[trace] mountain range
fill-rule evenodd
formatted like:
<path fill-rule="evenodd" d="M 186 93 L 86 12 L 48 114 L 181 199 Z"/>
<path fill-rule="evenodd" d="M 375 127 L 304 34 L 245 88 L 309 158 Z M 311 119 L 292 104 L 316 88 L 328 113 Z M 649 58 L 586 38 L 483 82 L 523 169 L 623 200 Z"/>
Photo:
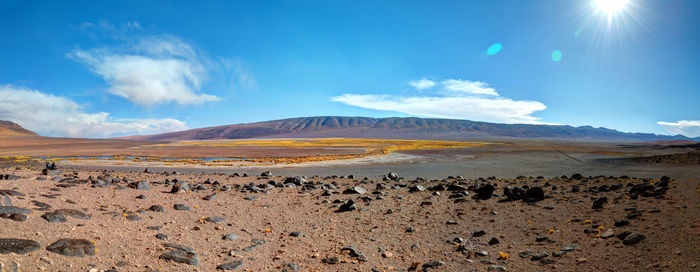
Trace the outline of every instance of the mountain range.
<path fill-rule="evenodd" d="M 700 140 L 700 138 L 689 138 L 682 135 L 669 136 L 646 133 L 630 133 L 604 128 L 596 128 L 589 126 L 576 127 L 564 125 L 501 124 L 463 120 L 408 117 L 404 118 L 395 117 L 385 118 L 323 116 L 317 117 L 305 117 L 241 124 L 210 127 L 152 135 L 143 135 L 120 137 L 120 139 L 160 141 L 206 140 L 262 138 L 316 138 L 333 137 L 356 138 L 421 139 L 511 138 L 532 138 L 600 141 L 641 142 L 654 141 L 683 140 Z"/>

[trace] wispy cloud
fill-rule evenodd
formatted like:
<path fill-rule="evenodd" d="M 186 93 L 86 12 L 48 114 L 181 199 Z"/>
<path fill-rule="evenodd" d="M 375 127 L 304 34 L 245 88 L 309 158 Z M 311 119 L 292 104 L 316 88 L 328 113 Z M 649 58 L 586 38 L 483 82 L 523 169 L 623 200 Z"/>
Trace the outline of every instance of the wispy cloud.
<path fill-rule="evenodd" d="M 454 92 L 470 94 L 477 94 L 499 96 L 495 89 L 490 87 L 487 83 L 478 81 L 472 81 L 457 79 L 448 79 L 441 82 L 443 85 L 445 90 Z"/>
<path fill-rule="evenodd" d="M 111 117 L 109 113 L 104 112 L 90 113 L 85 112 L 79 104 L 69 98 L 48 94 L 35 90 L 9 85 L 0 85 L 0 120 L 9 120 L 18 123 L 24 127 L 42 135 L 80 137 L 107 137 L 116 135 L 135 134 L 148 134 L 175 131 L 188 129 L 187 125 L 181 121 L 169 118 L 161 119 L 116 119 Z"/>
<path fill-rule="evenodd" d="M 345 94 L 331 98 L 331 101 L 339 102 L 348 105 L 377 110 L 400 112 L 416 116 L 441 118 L 464 119 L 502 123 L 549 124 L 538 120 L 541 118 L 531 115 L 535 112 L 545 110 L 546 106 L 542 103 L 537 101 L 515 100 L 499 96 L 497 92 L 484 82 L 449 79 L 441 82 L 443 86 L 443 92 L 438 92 L 434 95 L 414 96 L 377 95 Z"/>
<path fill-rule="evenodd" d="M 675 122 L 666 122 L 660 121 L 656 123 L 665 129 L 665 130 L 674 135 L 679 134 L 689 137 L 700 137 L 700 120 L 682 120 Z"/>
<path fill-rule="evenodd" d="M 76 50 L 68 54 L 69 57 L 82 62 L 88 64 L 93 72 L 99 75 L 110 85 L 109 92 L 137 104 L 146 106 L 171 102 L 175 102 L 182 105 L 195 104 L 219 100 L 217 96 L 200 93 L 201 84 L 206 78 L 206 70 L 205 66 L 209 61 L 190 46 L 176 38 L 165 36 L 161 37 L 152 37 L 141 39 L 137 42 L 121 48 L 107 48 L 87 50 Z"/>
<path fill-rule="evenodd" d="M 409 81 L 408 84 L 419 90 L 422 90 L 431 88 L 435 86 L 436 84 L 435 82 L 426 78 L 421 78 L 423 79 Z"/>

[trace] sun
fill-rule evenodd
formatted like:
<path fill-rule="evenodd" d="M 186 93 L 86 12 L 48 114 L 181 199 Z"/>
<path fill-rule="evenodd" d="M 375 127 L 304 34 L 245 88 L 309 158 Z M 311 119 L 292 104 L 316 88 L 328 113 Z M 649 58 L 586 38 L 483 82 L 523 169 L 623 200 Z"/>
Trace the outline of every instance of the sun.
<path fill-rule="evenodd" d="M 620 12 L 625 10 L 628 5 L 630 1 L 628 0 L 595 0 L 595 4 L 598 10 L 609 15 L 612 15 Z"/>

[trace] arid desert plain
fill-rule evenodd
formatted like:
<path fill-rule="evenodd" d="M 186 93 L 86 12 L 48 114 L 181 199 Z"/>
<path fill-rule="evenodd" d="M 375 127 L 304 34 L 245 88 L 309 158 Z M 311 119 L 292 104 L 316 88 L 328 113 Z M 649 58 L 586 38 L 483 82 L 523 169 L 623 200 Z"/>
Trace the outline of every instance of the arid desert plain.
<path fill-rule="evenodd" d="M 4 137 L 0 153 L 3 157 L 0 180 L 2 239 L 0 243 L 0 258 L 4 271 L 189 271 L 550 271 L 697 271 L 700 239 L 700 170 L 696 145 L 684 143 L 625 144 L 596 142 L 491 139 L 468 141 L 375 140 L 369 139 L 279 139 L 187 142 L 157 142 L 114 140 L 89 140 L 25 137 Z"/>

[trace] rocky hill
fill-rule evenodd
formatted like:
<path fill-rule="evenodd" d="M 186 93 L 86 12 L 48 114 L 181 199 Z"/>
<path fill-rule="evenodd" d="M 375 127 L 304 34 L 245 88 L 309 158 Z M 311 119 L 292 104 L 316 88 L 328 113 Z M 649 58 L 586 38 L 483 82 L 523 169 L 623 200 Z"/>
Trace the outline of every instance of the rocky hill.
<path fill-rule="evenodd" d="M 640 141 L 693 140 L 682 135 L 670 136 L 645 133 L 627 133 L 605 128 L 596 128 L 589 126 L 576 127 L 563 125 L 500 124 L 465 120 L 421 118 L 412 117 L 406 118 L 381 118 L 324 116 L 322 117 L 303 117 L 252 123 L 210 127 L 153 135 L 121 137 L 125 139 L 170 141 L 259 138 L 317 138 L 324 137 L 433 139 L 489 138 L 500 137 L 562 139 L 599 141 L 618 141 L 627 142 Z"/>

